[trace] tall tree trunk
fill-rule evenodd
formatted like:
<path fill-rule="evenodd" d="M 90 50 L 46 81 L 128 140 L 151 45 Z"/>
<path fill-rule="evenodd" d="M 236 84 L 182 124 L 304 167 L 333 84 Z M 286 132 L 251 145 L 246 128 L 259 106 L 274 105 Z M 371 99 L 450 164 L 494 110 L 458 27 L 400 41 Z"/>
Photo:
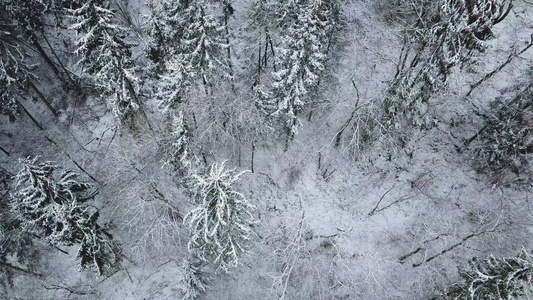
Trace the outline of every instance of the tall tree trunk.
<path fill-rule="evenodd" d="M 268 57 L 269 44 L 268 35 L 268 29 L 265 29 L 265 47 L 263 60 L 264 60 L 263 64 L 265 68 L 267 67 Z"/>
<path fill-rule="evenodd" d="M 254 162 L 255 148 L 256 150 L 255 145 L 255 141 L 252 141 L 252 145 L 251 160 L 251 173 L 254 173 Z"/>
<path fill-rule="evenodd" d="M 44 130 L 44 129 L 37 121 L 22 104 L 18 101 L 16 101 L 18 106 L 22 108 L 22 109 L 25 113 L 32 121 L 40 130 Z"/>
<path fill-rule="evenodd" d="M 30 275 L 40 278 L 42 278 L 42 275 L 25 269 L 12 265 L 8 263 L 2 262 L 0 262 L 0 266 L 3 268 L 18 272 L 23 274 Z"/>
<path fill-rule="evenodd" d="M 228 47 L 227 48 L 227 55 L 229 70 L 231 78 L 231 82 L 232 90 L 235 94 L 236 91 L 235 88 L 234 77 L 234 73 L 232 61 L 231 57 L 231 53 L 229 35 L 228 22 L 230 14 L 230 9 L 231 11 L 229 4 L 225 3 L 224 6 L 224 15 L 226 42 Z"/>
<path fill-rule="evenodd" d="M 63 70 L 64 73 L 70 83 L 79 94 L 83 94 L 83 91 L 80 85 L 75 81 L 73 79 L 70 73 L 72 73 L 70 71 L 66 69 L 66 68 L 59 57 L 56 52 L 52 47 L 44 32 L 41 32 L 42 35 L 44 39 L 50 50 Z"/>
<path fill-rule="evenodd" d="M 46 98 L 34 84 L 32 81 L 28 80 L 27 82 L 28 84 L 35 92 L 39 97 L 45 104 L 49 110 L 53 113 L 53 115 L 57 117 L 57 112 L 53 106 L 51 104 Z"/>
<path fill-rule="evenodd" d="M 259 45 L 258 49 L 259 49 L 258 57 L 258 61 L 257 68 L 256 77 L 253 84 L 252 85 L 252 89 L 256 86 L 260 84 L 260 76 L 262 69 L 262 62 L 261 49 L 262 45 L 261 44 L 261 40 L 259 40 Z"/>
<path fill-rule="evenodd" d="M 62 77 L 60 76 L 60 72 L 57 68 L 55 64 L 46 53 L 42 47 L 37 40 L 35 36 L 32 36 L 31 40 L 33 45 L 46 62 L 51 68 L 56 75 L 60 80 L 64 81 Z"/>
<path fill-rule="evenodd" d="M 276 67 L 275 57 L 275 53 L 272 40 L 270 35 L 267 29 L 266 33 L 267 37 L 267 45 L 270 44 L 270 48 L 271 50 L 272 56 L 274 59 L 273 67 L 275 72 L 277 72 Z M 265 67 L 266 65 L 266 58 L 265 60 Z"/>
<path fill-rule="evenodd" d="M 138 104 L 140 112 L 144 118 L 149 129 L 153 134 L 154 130 L 152 126 L 152 125 L 145 112 L 144 107 L 141 102 L 130 80 L 126 77 L 125 78 L 127 85 L 128 90 L 129 90 L 133 97 L 136 103 Z"/>
<path fill-rule="evenodd" d="M 10 153 L 2 147 L 0 145 L 0 151 L 4 152 L 7 156 L 10 156 Z"/>

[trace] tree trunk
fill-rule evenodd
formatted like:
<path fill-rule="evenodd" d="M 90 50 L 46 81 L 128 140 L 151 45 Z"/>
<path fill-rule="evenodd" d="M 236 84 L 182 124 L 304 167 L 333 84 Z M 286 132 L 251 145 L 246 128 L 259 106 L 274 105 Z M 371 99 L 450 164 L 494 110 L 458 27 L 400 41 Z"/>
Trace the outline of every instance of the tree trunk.
<path fill-rule="evenodd" d="M 251 173 L 254 173 L 254 160 L 255 148 L 256 150 L 255 145 L 255 141 L 252 141 L 252 145 L 251 160 Z"/>
<path fill-rule="evenodd" d="M 19 101 L 16 101 L 18 106 L 22 108 L 22 109 L 25 113 L 40 130 L 44 130 L 43 128 L 37 121 L 27 110 Z"/>
<path fill-rule="evenodd" d="M 42 275 L 38 273 L 35 273 L 30 271 L 4 262 L 0 262 L 0 266 L 7 269 L 28 275 L 31 275 L 40 278 L 42 278 Z"/>
<path fill-rule="evenodd" d="M 254 85 L 255 86 L 260 84 L 260 77 L 262 69 L 261 64 L 262 64 L 261 47 L 261 39 L 259 42 L 258 65 L 257 68 L 257 77 L 255 82 Z"/>
<path fill-rule="evenodd" d="M 34 84 L 32 81 L 28 80 L 27 82 L 30 87 L 34 90 L 39 97 L 45 104 L 49 110 L 53 113 L 53 115 L 57 117 L 57 112 L 46 98 Z"/>
<path fill-rule="evenodd" d="M 34 35 L 31 40 L 32 40 L 32 43 L 39 53 L 44 59 L 46 62 L 51 68 L 58 78 L 62 81 L 63 81 L 63 79 L 60 75 L 60 71 L 59 71 L 54 63 L 46 53 L 39 43 L 35 37 Z"/>
<path fill-rule="evenodd" d="M 274 59 L 273 67 L 275 72 L 277 72 L 276 68 L 275 55 L 273 44 L 272 40 L 267 30 L 267 38 L 270 45 L 270 49 L 271 49 L 272 56 Z"/>
<path fill-rule="evenodd" d="M 231 84 L 232 90 L 235 94 L 235 90 L 234 75 L 233 66 L 231 57 L 231 53 L 229 35 L 228 22 L 230 13 L 230 9 L 228 4 L 224 4 L 224 13 L 225 31 L 226 35 L 227 51 L 227 55 L 229 70 L 231 78 Z"/>
<path fill-rule="evenodd" d="M 263 64 L 266 68 L 267 67 L 268 57 L 269 43 L 269 38 L 268 31 L 269 30 L 265 29 L 265 47 L 263 60 Z"/>
<path fill-rule="evenodd" d="M 66 68 L 55 51 L 52 47 L 44 33 L 45 32 L 41 32 L 42 35 L 44 39 L 50 50 L 56 59 L 63 70 L 66 76 L 70 83 L 79 94 L 83 94 L 83 90 L 77 82 L 73 80 L 70 74 L 71 72 L 68 70 Z"/>
<path fill-rule="evenodd" d="M 7 156 L 10 156 L 10 153 L 4 149 L 4 148 L 0 146 L 0 151 L 4 152 Z"/>

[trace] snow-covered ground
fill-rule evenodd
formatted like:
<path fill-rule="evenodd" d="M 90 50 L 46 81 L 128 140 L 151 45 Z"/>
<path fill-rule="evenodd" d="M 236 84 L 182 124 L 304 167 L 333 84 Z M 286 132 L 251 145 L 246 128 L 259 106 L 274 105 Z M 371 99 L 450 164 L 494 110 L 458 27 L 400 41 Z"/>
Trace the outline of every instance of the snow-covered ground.
<path fill-rule="evenodd" d="M 397 27 L 385 22 L 373 1 L 346 1 L 343 10 L 344 27 L 338 33 L 329 78 L 322 94 L 326 103 L 314 113 L 310 122 L 306 120 L 295 139 L 284 152 L 284 140 L 267 133 L 255 137 L 255 151 L 247 136 L 240 140 L 229 137 L 219 143 L 207 135 L 197 134 L 195 148 L 204 150 L 209 163 L 226 160 L 240 171 L 253 168 L 236 187 L 257 207 L 258 237 L 238 268 L 230 274 L 215 271 L 215 266 L 207 266 L 212 275 L 208 290 L 200 299 L 427 299 L 459 280 L 457 268 L 465 265 L 471 257 L 509 256 L 531 247 L 533 216 L 527 187 L 514 184 L 511 177 L 505 184 L 495 184 L 490 176 L 475 171 L 472 164 L 473 153 L 462 142 L 475 134 L 484 124 L 473 108 L 484 110 L 493 99 L 510 95 L 515 86 L 532 80 L 533 49 L 525 52 L 493 77 L 475 89 L 466 101 L 465 96 L 472 84 L 504 62 L 512 51 L 519 51 L 529 43 L 533 32 L 533 4 L 517 0 L 509 16 L 495 27 L 495 38 L 489 42 L 489 48 L 469 70 L 458 70 L 450 77 L 448 89 L 434 97 L 432 111 L 438 112 L 439 125 L 428 131 L 406 129 L 410 140 L 404 148 L 391 149 L 380 143 L 374 143 L 355 157 L 348 147 L 335 145 L 336 134 L 349 117 L 357 100 L 366 105 L 377 105 L 394 75 L 401 47 L 401 35 Z M 40 88 L 60 112 L 57 120 L 39 100 L 22 103 L 45 128 L 40 131 L 24 114 L 13 124 L 0 115 L 0 146 L 10 152 L 10 157 L 0 152 L 0 166 L 14 174 L 18 171 L 17 159 L 40 154 L 44 159 L 58 161 L 89 179 L 89 175 L 98 181 L 100 191 L 95 204 L 101 211 L 100 222 L 121 244 L 124 252 L 123 269 L 108 278 L 86 271 L 78 272 L 74 247 L 65 254 L 39 241 L 35 241 L 40 257 L 34 271 L 45 275 L 42 279 L 21 275 L 15 276 L 12 287 L 6 287 L 10 299 L 179 299 L 178 280 L 181 275 L 178 265 L 187 255 L 188 230 L 181 219 L 193 208 L 167 168 L 157 147 L 167 129 L 155 103 L 149 101 L 147 115 L 155 131 L 141 127 L 133 133 L 118 125 L 104 102 L 93 97 L 82 99 L 61 89 L 50 72 L 41 74 Z M 221 105 L 233 104 L 241 110 L 254 106 L 247 73 L 253 68 L 248 33 L 245 29 L 251 0 L 234 0 L 235 13 L 229 21 L 237 92 L 219 94 Z M 147 12 L 142 3 L 131 1 L 132 8 Z M 165 200 L 152 199 L 154 188 L 163 194 Z M 76 69 L 74 60 L 69 65 Z"/>

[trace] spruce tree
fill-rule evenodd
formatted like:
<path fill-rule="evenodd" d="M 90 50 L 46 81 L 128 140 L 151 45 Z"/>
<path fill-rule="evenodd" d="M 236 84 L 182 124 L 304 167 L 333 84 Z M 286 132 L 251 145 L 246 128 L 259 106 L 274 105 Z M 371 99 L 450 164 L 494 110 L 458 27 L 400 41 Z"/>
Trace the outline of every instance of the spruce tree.
<path fill-rule="evenodd" d="M 88 73 L 94 75 L 97 86 L 105 96 L 109 97 L 109 105 L 116 116 L 121 120 L 125 120 L 140 108 L 139 95 L 139 80 L 135 75 L 134 64 L 132 58 L 131 45 L 125 41 L 127 31 L 113 22 L 114 14 L 110 7 L 110 2 L 106 0 L 87 0 L 78 8 L 69 11 L 73 20 L 71 27 L 78 33 L 76 53 L 82 56 L 80 63 L 86 67 Z"/>
<path fill-rule="evenodd" d="M 147 27 L 149 39 L 146 51 L 148 57 L 152 62 L 152 71 L 157 79 L 157 84 L 155 88 L 155 96 L 159 103 L 159 107 L 166 111 L 171 108 L 176 108 L 176 105 L 183 102 L 182 98 L 190 84 L 191 77 L 188 75 L 192 73 L 187 64 L 180 55 L 182 51 L 182 44 L 183 30 L 186 25 L 184 22 L 184 10 L 188 5 L 188 1 L 180 0 L 164 0 L 158 5 L 153 4 L 151 8 L 151 15 L 147 23 Z"/>
<path fill-rule="evenodd" d="M 26 81 L 30 78 L 35 77 L 31 71 L 31 65 L 25 62 L 25 52 L 15 40 L 12 33 L 0 30 L 0 113 L 8 115 L 12 122 L 19 113 L 18 100 L 28 97 L 28 95 L 24 88 Z"/>
<path fill-rule="evenodd" d="M 253 88 L 260 84 L 261 79 L 261 75 L 268 64 L 269 58 L 274 58 L 275 56 L 274 46 L 272 38 L 272 33 L 276 31 L 275 22 L 271 22 L 275 17 L 273 4 L 268 0 L 255 0 L 252 5 L 249 17 L 249 24 L 247 29 L 251 34 L 251 43 L 258 45 L 257 49 L 258 51 L 257 55 L 258 57 L 257 66 Z"/>
<path fill-rule="evenodd" d="M 230 69 L 227 54 L 227 49 L 229 46 L 226 39 L 225 27 L 218 22 L 207 10 L 207 5 L 205 0 L 197 0 L 189 3 L 188 7 L 184 10 L 183 22 L 184 28 L 179 56 L 181 61 L 184 65 L 184 69 L 188 70 L 192 73 L 188 74 L 192 79 L 201 80 L 207 90 L 211 88 L 216 81 L 222 78 L 231 79 Z"/>
<path fill-rule="evenodd" d="M 12 214 L 20 223 L 21 229 L 54 245 L 72 246 L 76 244 L 80 245 L 77 256 L 80 261 L 80 268 L 94 267 L 101 275 L 118 267 L 120 260 L 120 252 L 117 243 L 113 241 L 111 236 L 97 224 L 98 210 L 86 202 L 94 197 L 94 190 L 91 184 L 77 181 L 77 174 L 68 170 L 63 171 L 57 176 L 58 166 L 51 162 L 38 163 L 38 156 L 33 159 L 20 160 L 22 168 L 15 177 L 15 188 L 10 205 Z"/>
<path fill-rule="evenodd" d="M 511 99 L 493 101 L 490 106 L 492 108 L 486 112 L 483 116 L 485 124 L 477 134 L 466 143 L 473 142 L 473 149 L 477 159 L 476 164 L 479 170 L 484 171 L 490 170 L 496 173 L 501 173 L 505 171 L 511 171 L 517 174 L 527 175 L 531 176 L 531 159 L 533 155 L 533 86 L 529 85 L 527 88 Z"/>
<path fill-rule="evenodd" d="M 250 18 L 251 28 L 257 30 L 262 30 L 266 27 L 272 27 L 272 22 L 274 15 L 274 5 L 268 0 L 257 0 L 253 2 L 249 18 Z"/>
<path fill-rule="evenodd" d="M 170 60 L 172 56 L 178 54 L 183 33 L 183 29 L 186 24 L 183 23 L 184 10 L 188 5 L 188 1 L 180 0 L 164 0 L 159 3 L 151 3 L 151 13 L 146 26 L 149 39 L 146 51 L 148 57 L 154 65 L 153 70 L 157 75 L 161 75 L 166 71 L 165 64 Z"/>
<path fill-rule="evenodd" d="M 520 254 L 514 257 L 502 258 L 496 258 L 492 256 L 482 259 L 473 258 L 469 263 L 469 268 L 463 268 L 459 271 L 460 275 L 463 279 L 463 283 L 458 284 L 450 289 L 450 291 L 440 299 L 466 299 L 470 300 L 483 299 L 525 299 L 533 294 L 533 256 L 524 249 Z"/>
<path fill-rule="evenodd" d="M 215 163 L 210 167 L 208 173 L 192 174 L 189 190 L 194 202 L 197 206 L 185 216 L 184 221 L 188 223 L 190 232 L 189 251 L 198 254 L 202 260 L 211 260 L 226 272 L 239 264 L 239 259 L 255 236 L 254 228 L 255 222 L 252 213 L 255 208 L 247 200 L 244 195 L 234 190 L 232 186 L 245 172 L 236 174 L 234 170 L 225 170 L 225 163 L 219 164 Z"/>
<path fill-rule="evenodd" d="M 249 17 L 250 21 L 249 30 L 254 31 L 258 31 L 262 34 L 267 32 L 272 29 L 273 29 L 275 24 L 271 21 L 275 18 L 274 7 L 272 2 L 268 0 L 255 0 L 252 5 Z"/>
<path fill-rule="evenodd" d="M 301 5 L 306 5 L 304 4 L 309 3 L 313 0 L 287 0 L 285 1 L 274 2 L 273 5 L 276 17 L 276 27 L 277 27 L 283 30 L 287 30 L 289 28 L 294 25 L 300 13 L 300 9 Z"/>
<path fill-rule="evenodd" d="M 171 166 L 179 175 L 184 176 L 189 175 L 191 171 L 195 168 L 198 163 L 196 158 L 191 152 L 189 148 L 190 146 L 190 132 L 182 111 L 180 111 L 175 115 L 173 116 L 173 120 L 170 131 L 171 133 L 171 139 L 168 146 L 164 149 L 165 153 L 165 157 L 164 163 Z"/>
<path fill-rule="evenodd" d="M 197 259 L 193 258 L 187 258 L 180 264 L 180 268 L 182 275 L 178 283 L 178 286 L 182 293 L 182 300 L 193 300 L 197 298 L 201 294 L 205 292 L 207 288 L 207 284 L 210 277 L 208 273 L 202 271 L 203 266 L 203 262 Z"/>
<path fill-rule="evenodd" d="M 165 64 L 165 68 L 166 72 L 164 74 L 160 75 L 157 84 L 155 95 L 158 101 L 159 107 L 165 112 L 171 109 L 177 109 L 181 103 L 185 102 L 184 96 L 190 87 L 192 79 L 191 77 L 193 72 L 190 65 L 184 60 L 181 55 L 171 57 Z"/>
<path fill-rule="evenodd" d="M 148 40 L 147 45 L 145 51 L 148 58 L 152 63 L 151 70 L 154 74 L 161 74 L 165 71 L 164 66 L 165 57 L 167 56 L 167 50 L 165 46 L 166 39 L 163 31 L 164 29 L 163 25 L 157 12 L 152 9 L 151 13 L 148 20 L 146 24 L 146 32 L 148 36 Z"/>
<path fill-rule="evenodd" d="M 316 88 L 323 70 L 326 57 L 328 35 L 330 32 L 333 20 L 332 18 L 325 18 L 319 15 L 321 7 L 316 5 L 312 1 L 299 4 L 293 1 L 288 1 L 285 5 L 297 5 L 295 19 L 282 36 L 281 46 L 277 49 L 277 71 L 272 73 L 274 81 L 269 91 L 259 90 L 259 105 L 269 114 L 280 118 L 284 124 L 287 131 L 287 141 L 292 140 L 300 125 L 300 121 L 297 116 L 305 107 L 313 102 L 312 98 L 315 96 Z M 290 14 L 289 10 L 283 17 Z"/>
<path fill-rule="evenodd" d="M 12 186 L 13 176 L 4 169 L 0 167 L 0 266 L 0 286 L 6 284 L 2 281 L 11 281 L 13 268 L 11 268 L 11 261 L 15 258 L 18 263 L 25 266 L 31 266 L 35 265 L 37 258 L 37 252 L 33 245 L 31 237 L 26 233 L 20 230 L 20 223 L 11 213 L 9 205 L 11 198 L 9 192 Z"/>
<path fill-rule="evenodd" d="M 175 106 L 183 101 L 183 97 L 189 88 L 199 81 L 203 84 L 206 93 L 212 90 L 213 84 L 219 80 L 232 78 L 229 59 L 227 52 L 229 46 L 226 37 L 225 27 L 210 14 L 206 0 L 188 1 L 169 0 L 162 3 L 161 9 L 155 11 L 154 16 L 161 16 L 158 20 L 154 20 L 150 26 L 152 33 L 148 53 L 152 58 L 156 72 L 160 74 L 156 89 L 156 96 L 162 108 L 167 109 Z"/>
<path fill-rule="evenodd" d="M 429 0 L 421 0 L 415 5 L 405 2 L 417 17 L 413 19 L 414 24 L 406 28 L 404 40 L 404 46 L 398 63 L 397 72 L 388 90 L 383 104 L 385 115 L 385 123 L 392 128 L 399 128 L 406 123 L 421 127 L 430 127 L 435 124 L 428 110 L 428 103 L 432 96 L 445 88 L 447 79 L 455 67 L 463 67 L 471 64 L 477 54 L 484 52 L 487 40 L 493 38 L 492 28 L 506 17 L 512 6 L 512 0 L 441 0 L 437 1 Z"/>
<path fill-rule="evenodd" d="M 38 78 L 32 72 L 33 66 L 27 62 L 27 58 L 24 41 L 29 35 L 36 30 L 41 30 L 42 26 L 40 18 L 44 9 L 42 3 L 35 1 L 26 1 L 0 0 L 0 6 L 2 9 L 0 12 L 0 34 L 0 113 L 8 116 L 12 122 L 19 113 L 19 108 L 18 101 L 29 97 L 25 87 L 29 80 Z"/>
<path fill-rule="evenodd" d="M 0 3 L 3 10 L 0 14 L 3 20 L 8 19 L 12 22 L 3 24 L 16 29 L 21 36 L 29 37 L 33 35 L 34 33 L 39 32 L 43 29 L 43 24 L 42 17 L 47 8 L 47 6 L 45 2 L 37 0 L 1 0 Z"/>

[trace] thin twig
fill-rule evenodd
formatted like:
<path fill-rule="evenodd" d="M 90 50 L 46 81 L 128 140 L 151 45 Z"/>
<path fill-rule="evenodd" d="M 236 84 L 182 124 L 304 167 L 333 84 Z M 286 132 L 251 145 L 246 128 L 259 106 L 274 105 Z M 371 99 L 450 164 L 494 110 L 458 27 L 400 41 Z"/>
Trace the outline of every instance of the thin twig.
<path fill-rule="evenodd" d="M 69 292 L 70 295 L 74 294 L 75 295 L 87 295 L 91 294 L 93 295 L 97 293 L 94 290 L 84 291 L 75 290 L 71 288 L 66 286 L 62 286 L 53 284 L 49 286 L 46 286 L 43 282 L 42 285 L 45 289 L 50 290 L 64 290 L 68 292 Z"/>
<path fill-rule="evenodd" d="M 84 173 L 88 176 L 94 181 L 98 183 L 100 183 L 101 182 L 94 177 L 94 176 L 89 173 L 76 161 L 64 150 L 53 140 L 47 136 L 45 134 L 45 138 L 50 142 L 60 149 L 77 167 Z"/>
<path fill-rule="evenodd" d="M 387 190 L 380 198 L 376 205 L 368 215 L 371 216 L 375 213 L 378 207 L 384 198 L 390 191 L 394 189 L 397 183 L 398 182 L 395 182 L 392 187 Z"/>
<path fill-rule="evenodd" d="M 352 84 L 356 92 L 357 99 L 350 117 L 343 125 L 336 135 L 335 140 L 335 145 L 337 148 L 340 144 L 341 137 L 344 131 L 349 125 L 353 119 L 357 110 L 360 108 L 359 104 L 360 98 L 359 91 L 354 80 L 352 75 L 351 80 Z"/>
<path fill-rule="evenodd" d="M 430 257 L 419 263 L 417 263 L 413 264 L 413 267 L 417 267 L 421 266 L 421 265 L 431 261 L 446 253 L 451 251 L 457 247 L 463 245 L 464 243 L 472 238 L 491 232 L 494 232 L 499 225 L 499 223 L 497 223 L 492 229 L 479 232 L 475 232 L 463 238 L 462 240 L 455 244 Z"/>
<path fill-rule="evenodd" d="M 10 156 L 10 153 L 2 147 L 0 145 L 0 151 L 4 152 L 7 156 Z"/>
<path fill-rule="evenodd" d="M 8 263 L 2 262 L 0 260 L 0 267 L 6 268 L 23 274 L 34 276 L 41 278 L 44 275 L 37 273 L 18 267 Z"/>
<path fill-rule="evenodd" d="M 511 63 L 513 59 L 524 53 L 526 51 L 533 46 L 533 33 L 530 37 L 530 41 L 528 45 L 519 52 L 518 53 L 514 52 L 510 54 L 506 61 L 499 66 L 494 70 L 486 75 L 474 84 L 471 87 L 469 91 L 465 96 L 465 97 L 469 97 L 474 89 L 476 88 L 484 82 L 492 77 L 510 63 Z"/>

